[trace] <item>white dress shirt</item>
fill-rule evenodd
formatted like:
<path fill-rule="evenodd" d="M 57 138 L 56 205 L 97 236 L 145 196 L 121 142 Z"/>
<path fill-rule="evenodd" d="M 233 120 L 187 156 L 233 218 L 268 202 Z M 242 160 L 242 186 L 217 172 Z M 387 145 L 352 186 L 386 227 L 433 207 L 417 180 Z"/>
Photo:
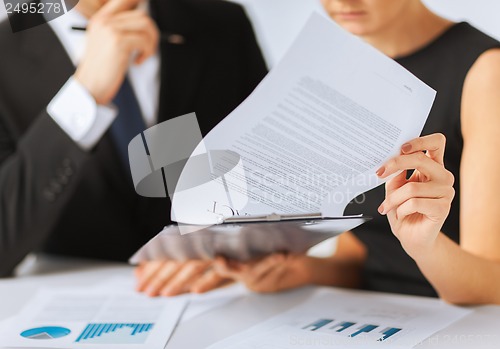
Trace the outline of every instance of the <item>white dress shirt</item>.
<path fill-rule="evenodd" d="M 117 116 L 117 110 L 111 105 L 106 106 L 98 105 L 88 91 L 77 81 L 71 76 L 47 107 L 47 112 L 60 127 L 82 148 L 86 150 L 90 149 L 98 142 Z M 160 58 L 158 52 L 140 65 L 131 64 L 128 73 L 129 80 L 136 95 L 145 124 L 148 128 L 156 123 L 157 119 L 160 79 L 159 75 L 160 65 Z M 72 26 L 86 27 L 88 20 L 74 9 L 64 15 L 48 22 L 76 68 L 85 50 L 85 31 L 79 31 L 71 29 Z"/>

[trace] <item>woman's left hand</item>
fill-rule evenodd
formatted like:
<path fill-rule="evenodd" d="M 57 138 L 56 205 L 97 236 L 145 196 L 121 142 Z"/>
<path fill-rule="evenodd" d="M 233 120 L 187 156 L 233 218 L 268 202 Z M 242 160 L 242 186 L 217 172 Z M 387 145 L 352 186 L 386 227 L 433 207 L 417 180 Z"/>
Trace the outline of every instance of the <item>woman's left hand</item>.
<path fill-rule="evenodd" d="M 390 160 L 376 172 L 379 177 L 384 178 L 400 171 L 403 171 L 386 183 L 386 197 L 378 209 L 381 214 L 387 215 L 392 231 L 399 240 L 407 253 L 414 259 L 431 252 L 437 237 L 450 210 L 451 203 L 455 194 L 453 187 L 454 177 L 452 173 L 445 169 L 443 160 L 446 140 L 443 134 L 433 134 L 428 136 L 417 138 L 403 145 L 400 155 Z M 406 179 L 408 170 L 415 170 L 409 179 Z"/>

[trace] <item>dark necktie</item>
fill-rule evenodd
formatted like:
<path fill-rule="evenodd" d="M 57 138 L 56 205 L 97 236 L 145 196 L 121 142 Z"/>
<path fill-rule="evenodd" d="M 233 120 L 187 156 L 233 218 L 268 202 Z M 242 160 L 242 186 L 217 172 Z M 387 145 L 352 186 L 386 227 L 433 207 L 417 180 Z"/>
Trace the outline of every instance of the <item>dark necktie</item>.
<path fill-rule="evenodd" d="M 117 94 L 113 100 L 113 104 L 118 108 L 118 114 L 115 120 L 110 127 L 110 132 L 113 139 L 121 161 L 130 175 L 130 170 L 128 154 L 128 144 L 135 136 L 144 131 L 145 125 L 137 98 L 127 77 L 126 76 Z"/>

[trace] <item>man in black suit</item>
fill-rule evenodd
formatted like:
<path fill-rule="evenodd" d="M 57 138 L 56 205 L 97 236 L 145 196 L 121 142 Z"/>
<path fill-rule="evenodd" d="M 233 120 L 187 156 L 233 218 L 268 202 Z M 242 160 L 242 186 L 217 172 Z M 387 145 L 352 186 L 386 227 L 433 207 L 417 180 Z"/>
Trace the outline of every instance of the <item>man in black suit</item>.
<path fill-rule="evenodd" d="M 156 106 L 146 108 L 138 101 L 138 107 L 146 114 L 151 114 L 144 127 L 195 111 L 204 135 L 245 98 L 265 75 L 266 68 L 249 22 L 242 9 L 237 5 L 217 0 L 158 0 L 150 3 L 149 15 L 136 9 L 139 0 L 81 0 L 77 8 L 89 20 L 83 55 L 72 55 L 67 33 L 59 33 L 55 23 L 12 34 L 6 20 L 0 24 L 0 48 L 1 52 L 0 77 L 0 276 L 8 276 L 19 262 L 30 252 L 39 251 L 83 257 L 125 260 L 139 247 L 169 223 L 170 203 L 169 199 L 149 199 L 137 196 L 134 190 L 129 173 L 120 158 L 121 150 L 113 129 L 129 108 L 112 107 L 129 78 L 138 96 L 142 73 L 133 73 L 129 63 L 141 67 L 157 56 L 160 74 L 159 91 L 143 94 L 146 99 L 157 93 Z"/>

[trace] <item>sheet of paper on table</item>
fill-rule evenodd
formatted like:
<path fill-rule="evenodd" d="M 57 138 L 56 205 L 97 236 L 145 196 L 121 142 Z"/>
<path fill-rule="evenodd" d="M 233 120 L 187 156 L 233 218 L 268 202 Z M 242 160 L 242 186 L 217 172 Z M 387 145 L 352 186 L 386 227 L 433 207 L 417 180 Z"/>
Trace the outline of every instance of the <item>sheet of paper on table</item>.
<path fill-rule="evenodd" d="M 310 299 L 290 310 L 261 323 L 249 329 L 210 346 L 209 349 L 263 349 L 278 348 L 282 349 L 329 348 L 360 348 L 367 349 L 396 348 L 400 349 L 412 347 L 470 313 L 471 310 L 446 304 L 438 299 L 393 295 L 375 294 L 366 292 L 331 289 L 319 289 Z"/>
<path fill-rule="evenodd" d="M 102 349 L 106 348 L 121 349 L 163 349 L 177 324 L 187 304 L 187 299 L 149 298 L 131 291 L 115 291 L 92 289 L 83 291 L 72 289 L 44 289 L 39 292 L 25 307 L 18 316 L 10 319 L 0 333 L 0 343 L 6 347 L 53 348 L 77 349 L 82 348 Z"/>
<path fill-rule="evenodd" d="M 178 323 L 186 322 L 204 313 L 227 304 L 251 293 L 250 291 L 240 283 L 236 283 L 201 294 L 185 294 L 173 297 L 170 299 L 186 299 L 188 303 Z M 97 289 L 108 292 L 114 292 L 117 290 L 129 289 L 130 290 L 134 289 L 135 285 L 135 279 L 124 277 L 117 277 L 99 285 Z"/>

